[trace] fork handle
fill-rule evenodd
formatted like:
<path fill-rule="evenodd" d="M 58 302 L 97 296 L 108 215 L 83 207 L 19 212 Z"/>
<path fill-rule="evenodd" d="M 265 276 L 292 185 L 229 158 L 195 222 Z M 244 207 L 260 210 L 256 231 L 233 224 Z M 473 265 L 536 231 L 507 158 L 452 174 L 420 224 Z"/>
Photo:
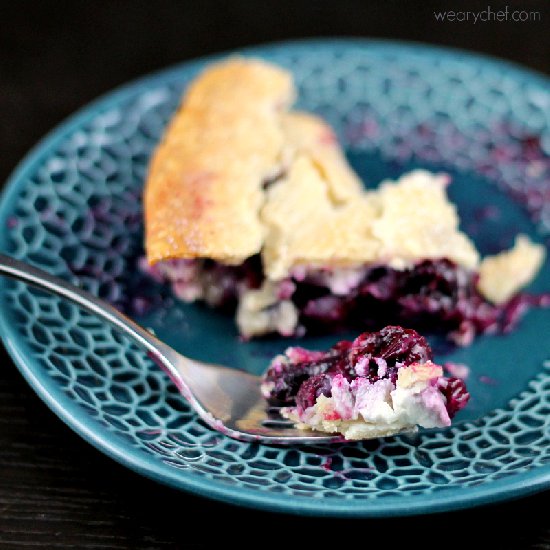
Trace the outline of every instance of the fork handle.
<path fill-rule="evenodd" d="M 177 379 L 181 384 L 181 376 L 176 372 L 170 357 L 176 352 L 157 338 L 147 330 L 116 309 L 112 305 L 84 290 L 58 277 L 54 276 L 43 270 L 4 254 L 0 254 L 0 274 L 26 283 L 50 293 L 67 299 L 104 320 L 127 335 L 136 343 L 150 352 L 152 358 L 164 368 L 173 380 Z"/>

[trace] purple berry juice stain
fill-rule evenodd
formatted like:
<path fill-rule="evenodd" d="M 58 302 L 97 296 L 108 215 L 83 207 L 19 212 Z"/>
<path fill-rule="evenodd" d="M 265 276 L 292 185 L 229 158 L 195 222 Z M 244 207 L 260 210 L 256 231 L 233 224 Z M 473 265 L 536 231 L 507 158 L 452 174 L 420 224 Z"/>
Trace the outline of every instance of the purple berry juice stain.
<path fill-rule="evenodd" d="M 8 229 L 12 229 L 16 228 L 19 224 L 19 220 L 14 216 L 11 216 L 7 218 L 6 222 L 6 226 Z"/>
<path fill-rule="evenodd" d="M 493 386 L 497 386 L 499 382 L 495 379 L 486 375 L 480 375 L 478 379 L 480 382 L 486 385 Z"/>

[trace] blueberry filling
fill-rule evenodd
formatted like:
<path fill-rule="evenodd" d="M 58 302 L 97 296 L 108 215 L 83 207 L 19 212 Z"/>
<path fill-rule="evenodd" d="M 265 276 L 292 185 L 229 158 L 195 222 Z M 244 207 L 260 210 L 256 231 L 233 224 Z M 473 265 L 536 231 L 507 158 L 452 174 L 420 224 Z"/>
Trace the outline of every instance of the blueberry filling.
<path fill-rule="evenodd" d="M 313 376 L 302 383 L 295 397 L 295 402 L 297 406 L 304 410 L 315 405 L 317 398 L 321 395 L 328 397 L 332 396 L 331 385 L 332 379 L 329 374 L 324 373 Z M 289 403 L 292 404 L 292 399 Z"/>
<path fill-rule="evenodd" d="M 368 268 L 360 284 L 347 295 L 340 297 L 323 295 L 306 300 L 302 312 L 305 325 L 336 324 L 344 322 L 349 325 L 376 328 L 389 322 L 402 322 L 414 327 L 447 333 L 456 344 L 468 344 L 478 334 L 499 330 L 505 307 L 494 306 L 482 297 L 476 288 L 477 275 L 466 270 L 446 259 L 421 261 L 410 268 L 400 271 L 385 267 Z M 331 308 L 327 307 L 327 299 L 331 299 Z"/>
<path fill-rule="evenodd" d="M 346 296 L 319 295 L 319 288 L 314 289 L 317 295 L 310 299 L 304 299 L 303 289 L 300 299 L 304 301 L 302 311 L 302 322 L 307 326 L 317 327 L 344 324 L 349 326 L 377 328 L 391 322 L 398 322 L 426 330 L 443 333 L 457 345 L 468 345 L 479 334 L 498 332 L 509 332 L 530 307 L 542 307 L 550 305 L 550 295 L 533 296 L 521 293 L 502 305 L 493 305 L 484 298 L 476 288 L 478 274 L 465 269 L 446 259 L 420 261 L 411 268 L 400 271 L 386 267 L 376 267 L 367 269 L 361 283 Z"/>
<path fill-rule="evenodd" d="M 479 334 L 510 331 L 529 307 L 550 305 L 550 296 L 534 296 L 518 294 L 506 303 L 496 306 L 487 301 L 476 288 L 478 275 L 459 266 L 447 259 L 432 259 L 419 262 L 407 269 L 399 270 L 384 266 L 366 266 L 355 281 L 350 284 L 345 293 L 334 294 L 330 288 L 332 271 L 328 270 L 311 271 L 279 282 L 279 298 L 291 300 L 298 312 L 299 325 L 309 333 L 320 333 L 340 328 L 377 329 L 391 323 L 400 323 L 427 331 L 444 333 L 454 344 L 467 345 Z M 159 280 L 170 282 L 176 294 L 184 299 L 188 296 L 203 299 L 213 306 L 234 310 L 243 291 L 260 288 L 264 278 L 260 255 L 255 255 L 239 266 L 223 265 L 211 260 L 172 260 L 149 269 L 149 273 Z M 197 285 L 202 285 L 198 295 L 191 290 Z"/>
<path fill-rule="evenodd" d="M 297 406 L 299 411 L 303 411 L 315 405 L 319 396 L 331 397 L 334 377 L 341 374 L 349 383 L 358 378 L 366 379 L 369 384 L 374 384 L 380 380 L 389 379 L 395 387 L 397 381 L 399 369 L 412 365 L 420 365 L 432 361 L 432 351 L 426 339 L 413 330 L 395 326 L 388 326 L 377 332 L 363 333 L 353 341 L 341 341 L 325 353 L 309 351 L 301 348 L 290 348 L 284 356 L 280 356 L 274 360 L 264 376 L 265 395 L 271 405 L 288 407 Z M 445 397 L 447 413 L 451 419 L 465 405 L 469 396 L 463 380 L 455 377 L 439 379 L 438 388 Z"/>
<path fill-rule="evenodd" d="M 461 378 L 446 378 L 439 386 L 439 390 L 442 392 L 446 399 L 446 407 L 450 418 L 454 417 L 455 414 L 464 407 L 469 398 L 469 394 L 466 389 L 465 383 Z"/>

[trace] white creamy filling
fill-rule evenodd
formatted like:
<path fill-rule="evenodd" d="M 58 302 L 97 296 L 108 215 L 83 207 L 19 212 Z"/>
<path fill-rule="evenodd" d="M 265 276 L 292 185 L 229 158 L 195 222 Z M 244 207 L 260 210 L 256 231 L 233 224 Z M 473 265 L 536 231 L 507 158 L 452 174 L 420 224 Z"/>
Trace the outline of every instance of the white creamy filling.
<path fill-rule="evenodd" d="M 396 386 L 388 378 L 371 383 L 367 378 L 359 377 L 350 383 L 341 375 L 335 376 L 332 382 L 331 398 L 322 395 L 317 398 L 315 405 L 301 412 L 294 408 L 283 409 L 283 415 L 304 426 L 320 431 L 343 434 L 346 439 L 362 439 L 368 437 L 377 437 L 407 431 L 415 431 L 417 426 L 428 428 L 446 427 L 451 423 L 446 407 L 445 397 L 438 388 L 438 381 L 442 374 L 442 368 L 429 362 L 423 364 L 414 364 L 400 369 Z"/>
<path fill-rule="evenodd" d="M 237 324 L 240 332 L 244 337 L 250 337 L 257 336 L 272 332 L 277 332 L 286 336 L 292 336 L 297 330 L 299 313 L 292 301 L 279 299 L 278 284 L 266 280 L 260 289 L 243 291 L 239 302 L 236 317 Z"/>
<path fill-rule="evenodd" d="M 284 335 L 295 335 L 298 330 L 299 313 L 291 300 L 281 298 L 282 285 L 289 284 L 288 280 L 274 282 L 266 279 L 259 289 L 243 289 L 239 303 L 236 318 L 240 333 L 246 337 L 258 336 L 274 331 Z M 346 296 L 359 285 L 369 267 L 351 269 L 342 268 L 338 269 L 295 269 L 292 274 L 297 280 L 307 280 L 330 289 L 331 293 L 337 296 Z"/>

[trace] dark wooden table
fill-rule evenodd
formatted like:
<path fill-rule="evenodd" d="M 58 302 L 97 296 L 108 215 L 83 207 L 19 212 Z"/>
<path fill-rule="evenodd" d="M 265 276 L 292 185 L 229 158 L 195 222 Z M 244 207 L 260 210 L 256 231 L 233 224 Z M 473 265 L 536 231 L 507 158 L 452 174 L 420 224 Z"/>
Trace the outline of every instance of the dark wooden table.
<path fill-rule="evenodd" d="M 546 0 L 517 2 L 509 0 L 510 8 L 540 11 L 540 22 L 437 23 L 432 13 L 437 9 L 483 10 L 491 3 L 459 0 L 412 2 L 350 0 L 333 2 L 266 0 L 253 2 L 83 1 L 17 1 L 0 5 L 0 181 L 4 180 L 19 160 L 40 137 L 76 109 L 115 86 L 143 74 L 192 57 L 257 43 L 296 37 L 350 35 L 408 39 L 472 49 L 513 60 L 543 72 L 550 73 L 550 3 Z M 550 548 L 550 493 L 542 493 L 516 501 L 459 512 L 396 520 L 325 520 L 278 515 L 229 506 L 165 488 L 128 471 L 92 448 L 65 426 L 31 391 L 5 353 L 0 350 L 0 548 L 193 548 L 233 541 L 231 546 L 260 547 L 265 540 L 280 547 L 288 546 L 289 534 L 300 530 L 306 544 L 372 540 L 373 533 L 381 533 L 391 548 L 407 541 L 410 535 L 424 547 L 524 548 Z M 263 541 L 235 531 L 234 526 L 258 526 L 268 533 Z M 196 525 L 205 517 L 215 519 L 215 528 L 205 536 Z M 494 3 L 495 11 L 506 6 Z"/>

